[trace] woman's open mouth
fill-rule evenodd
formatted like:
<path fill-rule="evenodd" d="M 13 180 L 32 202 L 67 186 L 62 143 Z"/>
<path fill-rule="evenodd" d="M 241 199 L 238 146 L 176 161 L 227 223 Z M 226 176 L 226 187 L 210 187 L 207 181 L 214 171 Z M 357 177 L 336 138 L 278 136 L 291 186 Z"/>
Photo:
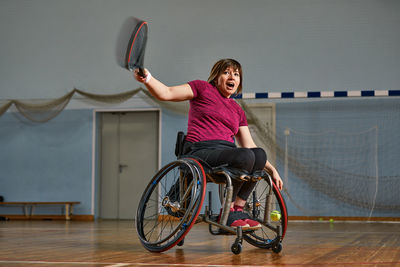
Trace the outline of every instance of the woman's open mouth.
<path fill-rule="evenodd" d="M 226 85 L 228 89 L 233 90 L 235 86 L 236 85 L 232 82 L 227 82 Z"/>

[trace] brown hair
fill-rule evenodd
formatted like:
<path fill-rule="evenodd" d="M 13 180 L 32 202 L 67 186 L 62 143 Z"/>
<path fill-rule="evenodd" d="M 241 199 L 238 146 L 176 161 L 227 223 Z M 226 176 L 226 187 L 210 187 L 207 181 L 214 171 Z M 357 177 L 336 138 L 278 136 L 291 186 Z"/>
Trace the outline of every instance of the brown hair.
<path fill-rule="evenodd" d="M 213 85 L 216 86 L 216 82 L 220 74 L 224 72 L 228 67 L 231 67 L 238 70 L 240 75 L 240 83 L 236 92 L 236 94 L 241 93 L 242 89 L 242 82 L 243 78 L 242 73 L 242 69 L 241 64 L 237 61 L 233 59 L 220 59 L 222 60 L 217 61 L 212 68 L 208 79 L 208 82 Z"/>

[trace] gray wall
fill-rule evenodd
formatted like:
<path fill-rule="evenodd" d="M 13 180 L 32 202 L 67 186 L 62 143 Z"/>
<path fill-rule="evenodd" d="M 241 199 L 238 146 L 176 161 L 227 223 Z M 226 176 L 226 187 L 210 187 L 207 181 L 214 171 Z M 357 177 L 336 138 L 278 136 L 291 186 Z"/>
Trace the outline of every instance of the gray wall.
<path fill-rule="evenodd" d="M 52 98 L 61 96 L 74 87 L 97 93 L 114 93 L 138 87 L 127 72 L 119 68 L 115 61 L 114 52 L 117 34 L 122 23 L 129 16 L 137 16 L 149 22 L 149 37 L 145 62 L 155 75 L 168 84 L 182 83 L 195 78 L 206 78 L 212 64 L 219 58 L 236 57 L 244 66 L 244 87 L 247 92 L 263 91 L 339 89 L 397 89 L 399 84 L 400 38 L 400 2 L 396 0 L 334 0 L 330 1 L 310 0 L 256 0 L 246 1 L 218 0 L 189 1 L 183 0 L 114 1 L 96 0 L 72 0 L 68 1 L 52 0 L 1 0 L 0 5 L 0 31 L 1 35 L 0 50 L 0 99 L 17 98 Z"/>
<path fill-rule="evenodd" d="M 400 2 L 396 0 L 334 0 L 330 1 L 308 0 L 253 0 L 249 1 L 233 0 L 210 0 L 194 1 L 180 0 L 116 1 L 94 0 L 34 0 L 0 0 L 0 105 L 9 99 L 51 99 L 60 97 L 74 88 L 98 94 L 114 94 L 139 87 L 129 72 L 119 67 L 115 58 L 116 39 L 123 20 L 129 16 L 136 16 L 149 22 L 149 33 L 145 63 L 155 76 L 167 84 L 178 84 L 194 79 L 206 79 L 211 65 L 220 58 L 229 57 L 238 59 L 244 67 L 244 92 L 268 92 L 322 90 L 392 89 L 399 89 L 400 79 Z M 37 198 L 36 190 L 29 184 L 35 182 L 50 193 L 54 188 L 62 188 L 69 175 L 57 163 L 77 155 L 82 158 L 74 167 L 83 171 L 75 176 L 76 182 L 81 181 L 85 186 L 74 186 L 74 200 L 82 201 L 82 206 L 76 210 L 81 214 L 92 214 L 91 192 L 91 156 L 92 144 L 91 111 L 96 105 L 75 99 L 61 115 L 46 125 L 27 124 L 9 113 L 0 117 L 0 145 L 1 149 L 0 166 L 0 194 L 7 196 L 10 201 L 18 201 L 23 194 L 27 200 L 58 200 L 48 193 Z M 55 176 L 28 165 L 22 165 L 16 170 L 11 168 L 11 163 L 29 159 L 36 157 L 38 146 L 45 157 L 51 158 L 55 148 L 45 140 L 58 136 L 57 149 L 64 152 L 64 159 L 52 163 L 51 169 L 58 170 L 59 177 L 51 187 L 48 182 Z M 167 111 L 163 112 L 162 164 L 172 159 L 171 140 L 175 140 L 176 131 L 185 129 L 185 116 Z M 77 133 L 81 137 L 66 142 L 67 132 L 62 126 L 81 129 Z M 27 139 L 40 133 L 44 140 L 36 139 L 37 145 L 24 146 L 18 138 Z M 137 99 L 124 105 L 130 107 L 149 107 L 148 103 Z M 62 189 L 61 197 L 70 195 L 70 191 Z"/>

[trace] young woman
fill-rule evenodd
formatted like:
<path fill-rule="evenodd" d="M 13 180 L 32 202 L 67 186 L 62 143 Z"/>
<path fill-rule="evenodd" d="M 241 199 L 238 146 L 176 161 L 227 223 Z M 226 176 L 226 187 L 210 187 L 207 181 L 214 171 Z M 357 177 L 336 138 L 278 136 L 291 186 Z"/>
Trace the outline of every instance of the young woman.
<path fill-rule="evenodd" d="M 242 68 L 239 62 L 233 59 L 222 59 L 215 63 L 211 70 L 208 81 L 195 80 L 181 85 L 173 86 L 167 86 L 153 77 L 147 69 L 145 69 L 145 77 L 140 76 L 137 71 L 133 72 L 135 79 L 144 84 L 151 94 L 156 98 L 163 101 L 179 101 L 190 100 L 188 126 L 185 147 L 185 155 L 195 155 L 202 159 L 212 166 L 218 166 L 223 164 L 250 172 L 265 169 L 271 176 L 280 190 L 283 184 L 278 172 L 270 163 L 264 150 L 256 146 L 251 136 L 244 111 L 231 96 L 242 91 Z M 243 208 L 249 195 L 256 184 L 250 181 L 244 182 L 232 181 L 234 189 L 231 210 L 227 223 L 232 227 L 242 226 L 243 229 L 256 229 L 262 226 L 256 221 L 252 220 L 243 213 Z M 240 147 L 236 147 L 235 140 L 236 140 Z"/>

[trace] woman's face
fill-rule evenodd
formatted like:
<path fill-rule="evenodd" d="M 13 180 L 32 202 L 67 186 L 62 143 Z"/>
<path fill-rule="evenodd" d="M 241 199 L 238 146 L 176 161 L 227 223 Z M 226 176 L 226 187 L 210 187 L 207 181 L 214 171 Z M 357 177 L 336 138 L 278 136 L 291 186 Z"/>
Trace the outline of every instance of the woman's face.
<path fill-rule="evenodd" d="M 235 69 L 231 67 L 229 67 L 223 71 L 218 77 L 217 79 L 216 86 L 219 91 L 224 97 L 228 98 L 233 94 L 235 93 L 237 89 L 240 84 L 240 73 L 238 69 Z"/>

